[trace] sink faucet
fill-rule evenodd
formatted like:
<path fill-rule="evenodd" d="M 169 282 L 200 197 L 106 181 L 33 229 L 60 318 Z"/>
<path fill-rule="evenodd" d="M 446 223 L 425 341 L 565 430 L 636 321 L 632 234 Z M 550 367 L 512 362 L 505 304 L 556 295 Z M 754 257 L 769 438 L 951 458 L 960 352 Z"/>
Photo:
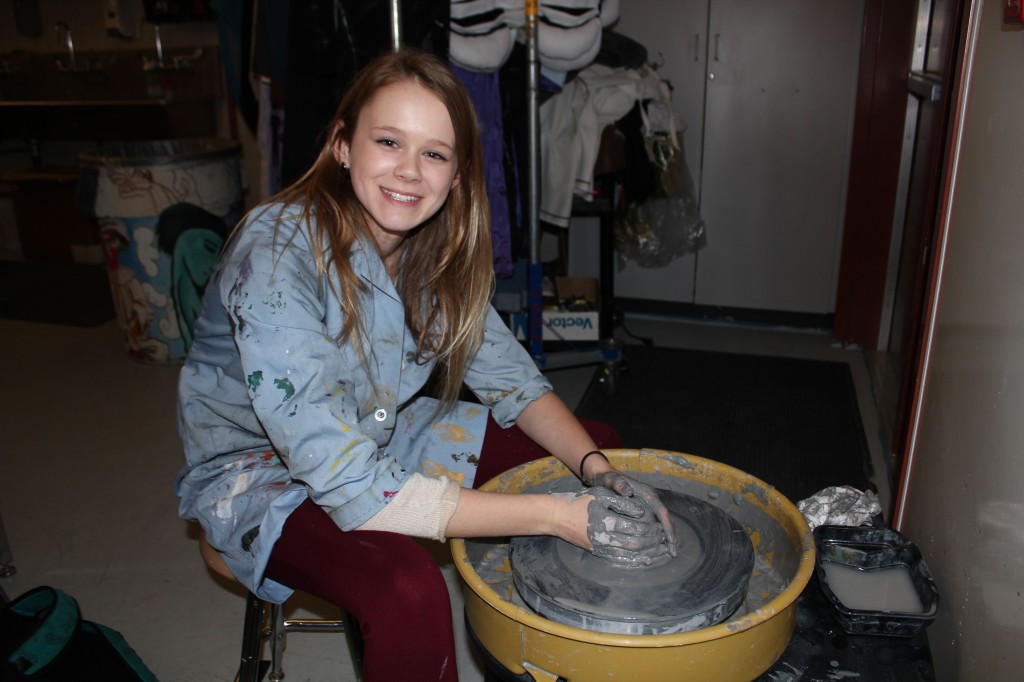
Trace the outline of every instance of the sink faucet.
<path fill-rule="evenodd" d="M 143 68 L 144 72 L 159 71 L 190 71 L 193 67 L 193 62 L 201 58 L 203 54 L 203 48 L 195 48 L 190 54 L 169 56 L 166 60 L 162 43 L 161 28 L 159 24 L 154 24 L 154 31 L 156 55 L 156 59 L 152 60 L 147 57 L 143 56 Z"/>
<path fill-rule="evenodd" d="M 69 56 L 71 70 L 77 70 L 77 66 L 71 29 L 64 21 L 57 21 L 54 25 L 58 43 L 61 41 L 61 33 L 63 29 L 66 44 Z"/>
<path fill-rule="evenodd" d="M 160 24 L 154 24 L 155 42 L 157 58 L 156 67 L 161 69 L 164 68 L 164 57 L 160 29 Z"/>

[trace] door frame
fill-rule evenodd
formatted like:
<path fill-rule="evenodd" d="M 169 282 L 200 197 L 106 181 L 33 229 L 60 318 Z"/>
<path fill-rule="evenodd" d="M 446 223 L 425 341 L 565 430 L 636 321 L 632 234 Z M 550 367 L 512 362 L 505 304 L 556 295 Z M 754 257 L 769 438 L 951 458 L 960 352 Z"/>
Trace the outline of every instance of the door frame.
<path fill-rule="evenodd" d="M 833 336 L 837 341 L 860 345 L 867 350 L 883 429 L 888 433 L 888 483 L 895 489 L 905 465 L 908 435 L 918 383 L 925 317 L 935 269 L 933 253 L 939 229 L 939 208 L 951 126 L 957 63 L 966 39 L 961 30 L 964 8 L 958 0 L 920 0 L 914 5 L 893 0 L 868 0 L 865 19 L 864 50 L 854 137 L 855 148 L 846 217 Z"/>

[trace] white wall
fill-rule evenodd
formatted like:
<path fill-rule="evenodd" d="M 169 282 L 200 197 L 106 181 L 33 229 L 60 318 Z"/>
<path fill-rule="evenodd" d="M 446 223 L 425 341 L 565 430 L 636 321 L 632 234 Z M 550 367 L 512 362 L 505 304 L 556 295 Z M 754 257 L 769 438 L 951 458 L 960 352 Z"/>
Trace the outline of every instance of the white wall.
<path fill-rule="evenodd" d="M 1024 81 L 1019 74 L 1024 62 L 1024 30 L 1005 29 L 1001 23 L 1002 1 L 975 0 L 978 35 L 970 77 L 958 167 L 955 176 L 935 321 L 902 529 L 921 549 L 937 582 L 941 598 L 940 614 L 928 631 L 939 681 L 985 682 L 1021 679 L 1024 662 L 1024 455 L 1024 320 L 1021 314 L 1024 286 Z"/>

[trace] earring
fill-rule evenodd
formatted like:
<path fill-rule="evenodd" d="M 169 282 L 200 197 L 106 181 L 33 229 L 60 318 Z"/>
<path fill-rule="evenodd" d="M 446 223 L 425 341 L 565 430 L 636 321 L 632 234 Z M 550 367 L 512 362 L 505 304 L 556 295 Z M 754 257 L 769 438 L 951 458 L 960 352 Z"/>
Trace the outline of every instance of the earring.
<path fill-rule="evenodd" d="M 343 163 L 341 165 L 342 170 L 346 172 L 348 172 L 349 168 L 347 164 Z"/>

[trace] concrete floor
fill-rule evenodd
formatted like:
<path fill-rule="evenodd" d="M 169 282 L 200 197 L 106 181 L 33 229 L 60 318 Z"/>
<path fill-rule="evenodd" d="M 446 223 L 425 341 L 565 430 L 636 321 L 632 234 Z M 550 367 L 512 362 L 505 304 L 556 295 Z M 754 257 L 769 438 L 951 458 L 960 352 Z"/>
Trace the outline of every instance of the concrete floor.
<path fill-rule="evenodd" d="M 233 679 L 238 660 L 244 599 L 242 589 L 211 574 L 200 559 L 193 530 L 178 518 L 172 483 L 183 461 L 175 425 L 175 385 L 179 366 L 148 366 L 130 360 L 122 347 L 120 329 L 114 321 L 92 329 L 0 320 L 0 357 L 4 357 L 2 426 L 3 456 L 0 471 L 0 506 L 18 573 L 0 580 L 0 586 L 12 598 L 38 585 L 53 585 L 76 597 L 85 617 L 119 629 L 162 682 L 223 682 Z M 631 333 L 652 338 L 660 346 L 849 361 L 857 387 L 863 420 L 876 471 L 883 471 L 876 413 L 862 352 L 833 346 L 828 333 L 630 317 L 625 321 Z M 288 681 L 354 680 L 346 648 L 337 635 L 309 633 L 290 636 L 285 661 Z M 464 633 L 459 581 L 446 546 L 437 545 L 435 553 L 449 582 L 458 641 L 460 681 L 479 682 L 484 678 Z M 582 396 L 595 368 L 583 367 L 549 372 L 557 391 L 572 408 Z M 293 600 L 298 614 L 325 613 L 322 605 L 309 600 Z M 883 508 L 889 508 L 883 475 L 877 482 Z"/>

